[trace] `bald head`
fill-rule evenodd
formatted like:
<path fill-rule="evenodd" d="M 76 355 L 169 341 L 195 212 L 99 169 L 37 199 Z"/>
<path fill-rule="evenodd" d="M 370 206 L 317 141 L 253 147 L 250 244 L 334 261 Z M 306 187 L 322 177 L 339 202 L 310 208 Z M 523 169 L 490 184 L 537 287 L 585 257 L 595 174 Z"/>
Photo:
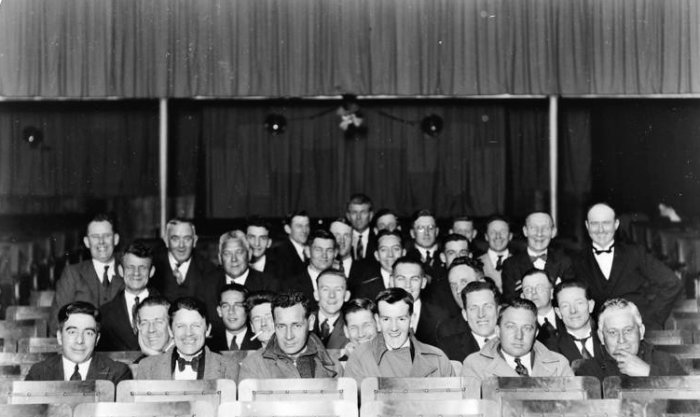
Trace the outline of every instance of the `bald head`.
<path fill-rule="evenodd" d="M 614 240 L 615 233 L 619 225 L 619 221 L 616 217 L 614 209 L 605 203 L 599 203 L 594 205 L 589 209 L 585 223 L 587 229 L 593 243 L 602 249 L 606 249 Z"/>

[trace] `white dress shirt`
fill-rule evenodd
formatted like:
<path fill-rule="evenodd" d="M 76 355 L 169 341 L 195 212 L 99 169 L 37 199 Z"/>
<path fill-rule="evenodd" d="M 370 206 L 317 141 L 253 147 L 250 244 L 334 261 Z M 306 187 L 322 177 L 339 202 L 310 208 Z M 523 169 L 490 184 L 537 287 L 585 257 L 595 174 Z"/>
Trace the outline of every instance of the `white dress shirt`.
<path fill-rule="evenodd" d="M 105 270 L 105 267 L 108 267 L 107 273 L 109 282 L 112 282 L 113 278 L 116 274 L 115 263 L 114 259 L 108 263 L 104 263 L 99 261 L 95 259 L 92 259 L 92 262 L 98 277 L 99 281 L 102 283 Z"/>
<path fill-rule="evenodd" d="M 609 279 L 612 267 L 614 255 L 615 248 L 614 247 L 614 241 L 608 247 L 604 248 L 606 250 L 610 249 L 612 251 L 609 253 L 603 253 L 597 254 L 596 255 L 594 251 L 594 257 L 601 271 L 606 279 Z M 597 250 L 603 249 L 595 244 L 592 246 Z"/>
<path fill-rule="evenodd" d="M 71 377 L 75 370 L 75 363 L 63 356 L 62 360 L 64 375 L 64 381 L 69 381 Z M 80 374 L 82 380 L 86 380 L 87 375 L 90 364 L 91 364 L 92 358 L 78 365 L 78 371 Z"/>
<path fill-rule="evenodd" d="M 247 268 L 244 272 L 244 273 L 239 276 L 235 278 L 233 278 L 228 275 L 226 275 L 226 285 L 234 283 L 245 286 L 246 281 L 249 274 L 249 268 Z"/>

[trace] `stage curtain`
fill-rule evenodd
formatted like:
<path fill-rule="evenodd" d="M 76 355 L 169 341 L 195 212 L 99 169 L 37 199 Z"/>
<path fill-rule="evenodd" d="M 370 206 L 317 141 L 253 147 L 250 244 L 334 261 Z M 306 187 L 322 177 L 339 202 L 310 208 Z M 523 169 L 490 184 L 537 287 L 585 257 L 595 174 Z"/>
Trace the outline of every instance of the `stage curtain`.
<path fill-rule="evenodd" d="M 0 6 L 0 96 L 89 97 L 238 97 L 243 96 L 290 97 L 344 94 L 414 96 L 516 94 L 655 94 L 700 92 L 700 2 L 693 0 L 532 0 L 294 0 L 147 0 L 3 0 Z"/>

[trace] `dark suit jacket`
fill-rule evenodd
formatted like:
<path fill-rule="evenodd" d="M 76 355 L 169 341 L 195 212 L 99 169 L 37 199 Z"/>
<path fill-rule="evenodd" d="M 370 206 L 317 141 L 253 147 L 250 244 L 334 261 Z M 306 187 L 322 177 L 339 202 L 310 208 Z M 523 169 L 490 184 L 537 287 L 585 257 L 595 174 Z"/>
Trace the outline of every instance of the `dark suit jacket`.
<path fill-rule="evenodd" d="M 556 316 L 555 323 L 556 329 L 552 325 L 551 328 L 546 328 L 538 323 L 538 334 L 536 339 L 546 346 L 554 343 L 554 340 L 558 338 L 562 330 L 565 329 L 565 325 L 558 316 Z"/>
<path fill-rule="evenodd" d="M 306 267 L 306 262 L 300 258 L 295 248 L 289 238 L 285 238 L 274 250 L 268 251 L 269 261 L 271 258 L 276 265 L 277 271 L 277 277 L 281 282 L 285 282 L 290 278 L 303 272 Z"/>
<path fill-rule="evenodd" d="M 99 308 L 102 318 L 100 332 L 100 339 L 96 350 L 103 351 L 136 351 L 140 350 L 138 339 L 131 326 L 130 315 L 132 314 L 127 309 L 124 289 L 111 301 Z M 149 295 L 156 295 L 157 291 L 149 289 Z"/>
<path fill-rule="evenodd" d="M 167 250 L 161 252 L 154 258 L 155 274 L 151 280 L 151 285 L 163 296 L 171 302 L 178 298 L 188 296 L 197 296 L 196 291 L 202 286 L 206 285 L 204 278 L 214 270 L 215 266 L 209 261 L 195 251 L 193 251 L 190 264 L 184 281 L 182 285 L 178 285 L 171 268 L 169 261 Z"/>
<path fill-rule="evenodd" d="M 327 349 L 342 349 L 349 341 L 345 335 L 343 327 L 344 325 L 344 319 L 342 313 L 335 322 L 334 326 L 329 335 L 325 340 L 321 336 L 320 324 L 317 311 L 314 314 L 316 318 L 314 322 L 313 331 L 321 340 L 326 348 Z"/>
<path fill-rule="evenodd" d="M 120 381 L 134 378 L 128 365 L 112 360 L 105 356 L 99 353 L 94 353 L 92 360 L 87 373 L 86 380 L 111 380 L 116 386 Z M 38 381 L 62 381 L 65 379 L 63 369 L 62 358 L 62 354 L 57 354 L 33 365 L 30 369 L 25 379 L 29 381 L 33 380 Z"/>
<path fill-rule="evenodd" d="M 207 339 L 207 345 L 211 351 L 218 353 L 222 351 L 228 351 L 230 346 L 227 342 L 225 331 L 222 327 L 216 330 L 212 330 L 211 337 Z M 263 345 L 257 340 L 251 340 L 251 338 L 254 334 L 251 328 L 249 326 L 246 334 L 239 349 L 240 350 L 257 350 Z"/>
<path fill-rule="evenodd" d="M 56 284 L 56 291 L 52 306 L 51 325 L 51 332 L 54 333 L 57 328 L 57 314 L 59 309 L 66 304 L 76 301 L 87 301 L 99 308 L 101 305 L 105 304 L 114 298 L 118 293 L 124 289 L 124 282 L 122 277 L 117 274 L 113 278 L 107 291 L 105 291 L 95 270 L 92 260 L 87 260 L 77 264 L 71 265 L 67 265 Z M 114 265 L 118 265 L 118 261 Z"/>
<path fill-rule="evenodd" d="M 282 284 L 284 290 L 298 291 L 302 292 L 314 305 L 316 307 L 314 296 L 314 289 L 312 281 L 307 268 L 304 268 L 303 272 L 292 277 L 287 281 Z"/>
<path fill-rule="evenodd" d="M 680 363 L 674 356 L 662 351 L 656 350 L 653 345 L 647 343 L 641 340 L 637 356 L 650 365 L 650 376 L 660 376 L 687 375 L 687 372 Z M 606 376 L 621 376 L 622 374 L 618 368 L 616 360 L 608 354 L 607 350 L 604 350 L 602 355 L 597 355 L 591 359 L 578 361 L 574 363 L 572 367 L 576 376 L 595 376 L 602 382 Z"/>
<path fill-rule="evenodd" d="M 438 306 L 422 300 L 422 305 L 418 323 L 416 327 L 415 337 L 422 342 L 434 346 L 437 344 L 437 336 L 436 338 L 437 327 L 440 322 L 448 318 L 447 312 Z"/>
<path fill-rule="evenodd" d="M 367 266 L 363 272 L 363 276 L 351 277 L 348 281 L 348 287 L 351 293 L 351 298 L 358 298 L 362 297 L 374 300 L 378 293 L 386 289 L 380 271 L 381 267 L 378 263 L 375 265 Z"/>
<path fill-rule="evenodd" d="M 592 296 L 596 303 L 596 315 L 605 300 L 617 297 L 621 297 L 633 302 L 638 308 L 647 329 L 661 329 L 682 289 L 682 284 L 672 271 L 651 255 L 645 252 L 642 247 L 615 242 L 613 261 L 610 278 L 606 280 L 597 263 L 590 247 L 583 250 L 575 260 L 574 266 L 577 278 L 586 282 L 590 288 Z"/>
<path fill-rule="evenodd" d="M 582 359 L 581 352 L 570 334 L 563 328 L 558 333 L 558 337 L 550 339 L 549 343 L 546 345 L 548 349 L 562 354 L 568 359 L 570 363 L 578 359 Z M 592 329 L 593 351 L 594 357 L 602 357 L 604 349 L 600 342 L 595 329 Z"/>
<path fill-rule="evenodd" d="M 503 264 L 502 274 L 503 296 L 505 300 L 515 297 L 519 297 L 521 292 L 520 288 L 521 284 L 520 282 L 524 273 L 535 268 L 526 251 L 509 257 Z M 558 277 L 563 281 L 574 279 L 575 275 L 572 262 L 568 256 L 561 251 L 554 250 L 550 247 L 547 253 L 547 260 L 545 264 L 545 269 L 555 281 Z"/>
<path fill-rule="evenodd" d="M 461 317 L 456 317 L 445 322 L 439 326 L 437 346 L 447 355 L 450 360 L 456 360 L 462 362 L 470 354 L 480 350 L 479 346 L 475 339 L 467 322 Z M 461 320 L 461 323 L 456 322 L 457 318 Z M 457 326 L 462 327 L 457 332 Z M 442 337 L 439 336 L 442 332 Z"/>

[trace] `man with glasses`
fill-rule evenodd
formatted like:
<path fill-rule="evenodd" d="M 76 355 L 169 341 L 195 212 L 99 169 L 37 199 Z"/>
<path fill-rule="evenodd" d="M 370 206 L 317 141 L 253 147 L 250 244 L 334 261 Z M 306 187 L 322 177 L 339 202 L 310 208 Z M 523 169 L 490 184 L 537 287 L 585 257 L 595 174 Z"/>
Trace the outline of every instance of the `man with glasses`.
<path fill-rule="evenodd" d="M 428 274 L 432 274 L 432 269 L 439 266 L 439 253 L 437 241 L 439 230 L 437 226 L 435 217 L 431 211 L 426 209 L 422 209 L 415 212 L 411 219 L 411 226 L 410 235 L 413 240 L 412 246 L 406 249 L 407 255 L 419 260 L 425 264 Z"/>
<path fill-rule="evenodd" d="M 603 354 L 580 362 L 574 362 L 573 366 L 578 376 L 595 376 L 602 381 L 605 377 L 626 375 L 635 377 L 677 375 L 686 375 L 687 373 L 674 356 L 658 350 L 652 345 L 643 340 L 645 328 L 639 311 L 634 303 L 620 298 L 615 298 L 607 301 L 603 304 L 598 320 L 598 335 L 604 346 Z"/>
<path fill-rule="evenodd" d="M 101 318 L 98 309 L 90 303 L 79 301 L 63 306 L 58 313 L 59 329 L 56 334 L 58 342 L 61 348 L 61 352 L 33 365 L 30 369 L 25 379 L 39 381 L 70 381 L 109 380 L 116 385 L 123 380 L 132 379 L 131 369 L 125 364 L 114 361 L 100 353 L 95 353 L 95 347 L 100 337 L 100 324 Z"/>
<path fill-rule="evenodd" d="M 558 336 L 558 331 L 564 327 L 554 310 L 552 303 L 553 295 L 553 286 L 550 278 L 544 270 L 533 269 L 526 272 L 522 279 L 522 292 L 521 297 L 533 302 L 537 308 L 538 340 L 547 346 L 550 346 Z"/>
<path fill-rule="evenodd" d="M 337 255 L 337 243 L 333 235 L 325 230 L 319 229 L 312 232 L 309 238 L 309 251 L 310 253 L 309 264 L 301 274 L 294 276 L 286 283 L 287 289 L 302 292 L 307 298 L 312 306 L 312 311 L 317 308 L 314 298 L 317 288 L 317 278 L 321 272 L 331 267 Z"/>
<path fill-rule="evenodd" d="M 254 333 L 248 324 L 248 316 L 246 308 L 246 302 L 248 294 L 248 290 L 243 285 L 232 283 L 224 286 L 220 291 L 219 296 L 219 301 L 216 310 L 218 315 L 222 320 L 224 325 L 223 328 L 213 328 L 211 337 L 207 340 L 207 345 L 212 351 L 217 352 L 229 350 L 255 350 L 261 347 L 260 341 L 252 339 Z"/>
<path fill-rule="evenodd" d="M 527 271 L 533 269 L 545 270 L 553 280 L 553 284 L 575 278 L 571 259 L 562 252 L 549 247 L 552 240 L 557 234 L 557 229 L 549 213 L 535 212 L 527 216 L 523 230 L 523 234 L 527 239 L 527 252 L 517 254 L 507 259 L 503 265 L 502 277 L 503 297 L 507 299 L 520 296 L 522 285 L 521 279 Z"/>

